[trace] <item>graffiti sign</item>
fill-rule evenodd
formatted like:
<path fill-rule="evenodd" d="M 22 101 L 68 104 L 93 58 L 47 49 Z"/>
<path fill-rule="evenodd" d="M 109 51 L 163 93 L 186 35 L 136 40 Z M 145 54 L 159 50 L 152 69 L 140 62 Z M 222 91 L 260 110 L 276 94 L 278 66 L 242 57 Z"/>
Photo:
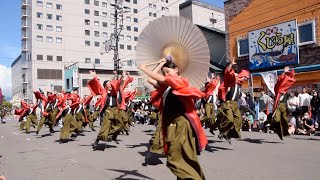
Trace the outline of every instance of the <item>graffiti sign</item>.
<path fill-rule="evenodd" d="M 265 68 L 279 66 L 284 66 L 292 64 L 298 64 L 299 62 L 298 48 L 297 35 L 297 30 L 296 20 L 291 21 L 275 25 L 261 29 L 249 32 L 248 36 L 249 42 L 250 67 L 250 70 L 264 69 Z"/>

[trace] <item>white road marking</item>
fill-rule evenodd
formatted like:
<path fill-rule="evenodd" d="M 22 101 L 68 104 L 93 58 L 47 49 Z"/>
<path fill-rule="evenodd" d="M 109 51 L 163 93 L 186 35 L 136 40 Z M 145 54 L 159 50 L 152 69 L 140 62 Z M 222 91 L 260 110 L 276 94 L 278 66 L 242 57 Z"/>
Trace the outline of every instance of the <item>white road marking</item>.
<path fill-rule="evenodd" d="M 77 163 L 79 161 L 77 161 L 73 159 L 67 159 L 70 161 Z"/>
<path fill-rule="evenodd" d="M 25 140 L 29 141 L 32 139 L 28 138 Z"/>
<path fill-rule="evenodd" d="M 14 132 L 12 132 L 12 134 L 19 135 L 18 133 Z"/>

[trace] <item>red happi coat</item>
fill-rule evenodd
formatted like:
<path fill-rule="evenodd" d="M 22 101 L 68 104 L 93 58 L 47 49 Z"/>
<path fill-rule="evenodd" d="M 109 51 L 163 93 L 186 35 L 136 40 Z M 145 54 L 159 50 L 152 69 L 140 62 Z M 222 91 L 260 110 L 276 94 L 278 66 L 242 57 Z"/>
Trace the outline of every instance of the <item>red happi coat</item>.
<path fill-rule="evenodd" d="M 212 79 L 205 87 L 205 88 L 203 92 L 206 94 L 205 99 L 208 100 L 209 98 L 213 93 L 216 88 L 216 87 L 218 84 L 220 80 L 220 78 L 219 77 Z"/>
<path fill-rule="evenodd" d="M 43 112 L 42 110 L 42 114 L 45 118 L 46 117 L 48 116 L 48 112 L 46 112 L 45 108 L 47 105 L 49 101 L 47 97 L 45 97 L 45 95 L 38 91 L 34 91 L 35 98 L 38 100 L 42 100 Z M 42 109 L 41 107 L 38 108 L 41 108 Z"/>
<path fill-rule="evenodd" d="M 90 95 L 86 97 L 83 102 L 84 107 L 88 106 L 89 104 L 90 106 L 90 103 L 93 98 L 93 97 L 94 96 Z M 88 116 L 86 111 L 84 109 L 85 122 L 88 122 Z"/>
<path fill-rule="evenodd" d="M 275 98 L 273 106 L 273 111 L 275 111 L 278 106 L 280 99 L 281 95 L 286 93 L 291 86 L 293 85 L 296 80 L 294 78 L 294 70 L 292 69 L 291 71 L 287 73 L 285 72 L 279 76 L 278 75 L 277 83 L 276 83 L 274 88 L 275 94 L 276 95 Z"/>
<path fill-rule="evenodd" d="M 182 103 L 184 107 L 186 117 L 190 123 L 197 137 L 198 147 L 199 153 L 204 149 L 208 142 L 200 121 L 200 119 L 196 112 L 194 105 L 194 99 L 199 99 L 205 97 L 204 93 L 197 89 L 192 87 L 189 87 L 189 83 L 187 79 L 177 76 L 165 76 L 165 81 L 168 86 L 162 87 L 152 92 L 151 97 L 151 103 L 160 110 L 163 115 L 163 94 L 170 85 L 173 94 L 177 96 Z M 165 136 L 167 129 L 166 129 L 168 125 L 164 119 L 162 123 L 163 138 L 165 142 Z M 164 151 L 166 155 L 168 151 L 168 144 L 164 143 Z"/>
<path fill-rule="evenodd" d="M 235 71 L 231 68 L 229 69 L 227 68 L 224 73 L 224 80 L 220 85 L 218 92 L 218 96 L 220 100 L 225 101 L 226 101 L 226 97 L 228 88 L 231 87 L 229 88 L 235 87 L 236 83 L 237 84 L 241 86 L 244 80 L 244 78 L 249 78 L 250 74 L 250 72 L 246 70 L 242 70 L 241 73 L 239 73 L 237 77 Z"/>
<path fill-rule="evenodd" d="M 30 105 L 29 105 L 23 100 L 21 100 L 21 108 L 19 109 L 15 109 L 15 110 L 14 114 L 19 116 L 19 123 L 23 118 L 23 117 L 27 115 L 28 110 L 30 109 Z M 35 107 L 37 107 L 36 105 Z"/>
<path fill-rule="evenodd" d="M 118 101 L 117 100 L 118 106 L 118 108 L 124 110 L 126 110 L 126 103 L 125 98 L 126 94 L 125 94 L 124 90 L 128 85 L 130 83 L 134 80 L 133 79 L 132 77 L 128 77 L 123 83 L 120 87 L 119 91 L 120 91 L 121 98 L 121 102 L 120 105 Z M 119 84 L 121 81 L 122 80 L 119 80 Z"/>
<path fill-rule="evenodd" d="M 97 77 L 95 76 L 94 78 L 87 83 L 87 87 L 88 87 L 90 91 L 93 96 L 101 95 L 101 99 L 100 112 L 104 109 L 108 94 L 108 90 L 102 86 Z M 111 95 L 116 96 L 118 91 L 119 91 L 120 85 L 120 81 L 116 80 L 112 80 L 111 83 L 112 90 L 110 91 Z"/>
<path fill-rule="evenodd" d="M 137 91 L 130 92 L 132 91 L 129 91 L 125 92 L 125 101 L 126 103 L 130 101 L 131 99 L 131 101 L 135 98 L 136 92 Z"/>

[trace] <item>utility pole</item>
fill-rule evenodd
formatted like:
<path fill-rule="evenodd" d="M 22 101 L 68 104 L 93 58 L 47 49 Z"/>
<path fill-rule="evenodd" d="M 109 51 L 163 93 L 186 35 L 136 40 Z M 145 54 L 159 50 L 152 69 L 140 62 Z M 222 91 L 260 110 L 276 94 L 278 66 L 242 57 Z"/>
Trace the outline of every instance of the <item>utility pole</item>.
<path fill-rule="evenodd" d="M 122 0 L 115 0 L 115 4 L 112 4 L 110 5 L 115 7 L 114 20 L 115 27 L 114 28 L 114 32 L 110 37 L 110 39 L 105 42 L 105 46 L 102 52 L 101 51 L 102 56 L 105 52 L 108 52 L 112 50 L 114 50 L 114 55 L 113 59 L 114 63 L 114 71 L 118 72 L 117 73 L 117 78 L 119 77 L 120 73 L 120 68 L 119 49 L 119 37 L 123 28 L 123 14 L 129 12 L 127 9 L 129 8 L 127 7 L 122 7 Z"/>
<path fill-rule="evenodd" d="M 118 9 L 119 5 L 118 4 L 118 0 L 115 0 L 115 6 L 114 23 L 115 21 L 114 36 L 115 43 L 114 52 L 114 71 L 118 72 L 117 73 L 117 80 L 118 78 L 120 69 L 119 64 L 119 54 L 118 49 L 119 51 L 118 47 L 119 37 L 121 30 L 121 28 L 119 34 L 118 33 Z M 121 2 L 121 0 L 120 0 L 120 4 Z"/>

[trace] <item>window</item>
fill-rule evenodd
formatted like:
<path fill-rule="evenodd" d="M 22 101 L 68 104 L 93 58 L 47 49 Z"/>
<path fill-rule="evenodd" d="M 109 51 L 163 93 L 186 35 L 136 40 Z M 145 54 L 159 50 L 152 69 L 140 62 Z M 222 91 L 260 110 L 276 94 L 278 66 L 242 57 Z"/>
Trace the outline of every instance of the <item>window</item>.
<path fill-rule="evenodd" d="M 85 30 L 85 36 L 90 36 L 90 30 Z"/>
<path fill-rule="evenodd" d="M 95 0 L 94 3 L 95 6 L 99 6 L 99 1 Z"/>
<path fill-rule="evenodd" d="M 37 78 L 40 79 L 60 79 L 61 81 L 62 77 L 62 70 L 60 69 L 37 69 Z M 58 87 L 60 86 L 55 86 L 55 88 Z M 60 85 L 61 89 L 63 88 Z"/>
<path fill-rule="evenodd" d="M 127 40 L 130 41 L 131 41 L 131 36 L 127 36 Z"/>
<path fill-rule="evenodd" d="M 53 26 L 51 25 L 47 25 L 46 29 L 48 30 L 46 31 L 53 31 Z"/>
<path fill-rule="evenodd" d="M 90 10 L 89 9 L 85 9 L 85 14 L 90 14 Z"/>
<path fill-rule="evenodd" d="M 95 47 L 100 47 L 100 42 L 95 41 Z"/>
<path fill-rule="evenodd" d="M 92 79 L 82 79 L 82 87 L 87 87 L 88 82 Z"/>
<path fill-rule="evenodd" d="M 120 49 L 124 49 L 124 45 L 122 44 L 120 44 Z"/>
<path fill-rule="evenodd" d="M 130 0 L 124 0 L 129 3 L 130 3 Z"/>
<path fill-rule="evenodd" d="M 99 11 L 94 11 L 94 16 L 99 16 Z"/>
<path fill-rule="evenodd" d="M 39 7 L 43 7 L 43 2 L 41 1 L 37 1 L 36 5 Z"/>
<path fill-rule="evenodd" d="M 85 42 L 85 46 L 90 46 L 90 41 L 86 40 Z"/>
<path fill-rule="evenodd" d="M 61 21 L 62 21 L 62 16 L 60 15 L 56 15 L 56 20 Z"/>
<path fill-rule="evenodd" d="M 115 9 L 115 5 L 111 4 L 110 8 L 113 9 Z"/>
<path fill-rule="evenodd" d="M 62 43 L 62 38 L 57 37 L 56 39 L 56 43 Z"/>
<path fill-rule="evenodd" d="M 155 17 L 157 17 L 157 14 L 155 13 L 152 15 Z"/>
<path fill-rule="evenodd" d="M 137 0 L 133 0 L 133 4 L 137 4 Z"/>
<path fill-rule="evenodd" d="M 127 26 L 127 30 L 130 31 L 131 31 L 131 26 Z"/>
<path fill-rule="evenodd" d="M 52 14 L 47 14 L 47 19 L 51 20 L 52 18 Z"/>
<path fill-rule="evenodd" d="M 108 37 L 108 33 L 107 32 L 103 32 L 102 34 L 102 38 L 103 37 L 107 38 Z"/>
<path fill-rule="evenodd" d="M 134 18 L 134 22 L 138 22 L 138 18 Z"/>
<path fill-rule="evenodd" d="M 56 31 L 58 32 L 62 32 L 62 27 L 60 26 L 56 26 Z"/>
<path fill-rule="evenodd" d="M 37 18 L 43 18 L 43 13 L 37 12 Z"/>
<path fill-rule="evenodd" d="M 113 28 L 115 28 L 115 24 L 113 23 L 111 23 L 110 27 Z"/>
<path fill-rule="evenodd" d="M 48 2 L 46 5 L 47 8 L 53 8 L 53 4 Z"/>
<path fill-rule="evenodd" d="M 43 60 L 43 55 L 37 55 L 37 60 Z"/>
<path fill-rule="evenodd" d="M 37 36 L 36 39 L 38 41 L 43 42 L 43 36 Z"/>
<path fill-rule="evenodd" d="M 91 59 L 89 58 L 85 58 L 85 63 L 91 63 Z"/>
<path fill-rule="evenodd" d="M 54 91 L 61 92 L 62 92 L 62 86 L 54 86 L 53 90 L 54 88 Z"/>
<path fill-rule="evenodd" d="M 298 33 L 299 33 L 298 37 L 299 41 L 299 45 L 303 45 L 315 43 L 316 42 L 315 25 L 315 21 L 309 21 L 311 22 L 301 23 L 303 24 L 298 24 Z"/>
<path fill-rule="evenodd" d="M 154 4 L 153 3 L 153 8 L 156 9 L 158 7 Z"/>
<path fill-rule="evenodd" d="M 37 24 L 36 26 L 38 30 L 43 30 L 43 25 L 41 24 Z"/>
<path fill-rule="evenodd" d="M 90 4 L 90 0 L 85 0 L 85 2 L 84 0 L 85 4 Z"/>
<path fill-rule="evenodd" d="M 47 55 L 47 61 L 53 61 L 53 56 L 51 55 Z"/>
<path fill-rule="evenodd" d="M 149 12 L 149 16 L 152 16 L 154 14 L 151 12 Z"/>
<path fill-rule="evenodd" d="M 138 13 L 138 10 L 137 9 L 133 9 L 133 11 L 134 13 Z"/>
<path fill-rule="evenodd" d="M 94 36 L 96 37 L 100 37 L 100 35 L 99 31 L 94 31 Z"/>
<path fill-rule="evenodd" d="M 47 37 L 46 41 L 52 43 L 53 42 L 53 38 L 48 36 Z"/>
<path fill-rule="evenodd" d="M 62 5 L 60 4 L 56 4 L 56 9 L 61 10 L 62 10 Z"/>
<path fill-rule="evenodd" d="M 134 41 L 138 41 L 138 37 L 134 37 Z"/>
<path fill-rule="evenodd" d="M 90 25 L 90 20 L 86 19 L 85 20 L 85 25 Z"/>
<path fill-rule="evenodd" d="M 62 56 L 57 56 L 56 59 L 58 61 L 62 61 Z"/>
<path fill-rule="evenodd" d="M 124 35 L 120 35 L 119 38 L 120 40 L 124 40 Z"/>
<path fill-rule="evenodd" d="M 128 22 L 131 22 L 131 17 L 129 16 L 127 16 L 126 19 Z"/>
<path fill-rule="evenodd" d="M 99 26 L 99 21 L 94 21 L 94 26 Z"/>
<path fill-rule="evenodd" d="M 95 60 L 95 64 L 100 64 L 100 59 L 96 58 Z"/>
<path fill-rule="evenodd" d="M 102 7 L 107 7 L 107 3 L 106 2 L 102 2 Z"/>
<path fill-rule="evenodd" d="M 102 17 L 107 17 L 107 12 L 102 12 Z"/>
<path fill-rule="evenodd" d="M 134 32 L 138 32 L 138 27 L 134 27 Z"/>
<path fill-rule="evenodd" d="M 152 4 L 150 2 L 149 4 L 149 8 L 152 8 Z"/>
<path fill-rule="evenodd" d="M 105 27 L 107 27 L 107 22 L 103 22 L 102 26 Z"/>
<path fill-rule="evenodd" d="M 127 50 L 132 50 L 132 46 L 131 45 L 127 45 Z"/>
<path fill-rule="evenodd" d="M 249 46 L 248 39 L 246 38 L 244 39 L 238 39 L 237 46 L 238 44 L 238 56 L 241 57 L 249 55 Z"/>

